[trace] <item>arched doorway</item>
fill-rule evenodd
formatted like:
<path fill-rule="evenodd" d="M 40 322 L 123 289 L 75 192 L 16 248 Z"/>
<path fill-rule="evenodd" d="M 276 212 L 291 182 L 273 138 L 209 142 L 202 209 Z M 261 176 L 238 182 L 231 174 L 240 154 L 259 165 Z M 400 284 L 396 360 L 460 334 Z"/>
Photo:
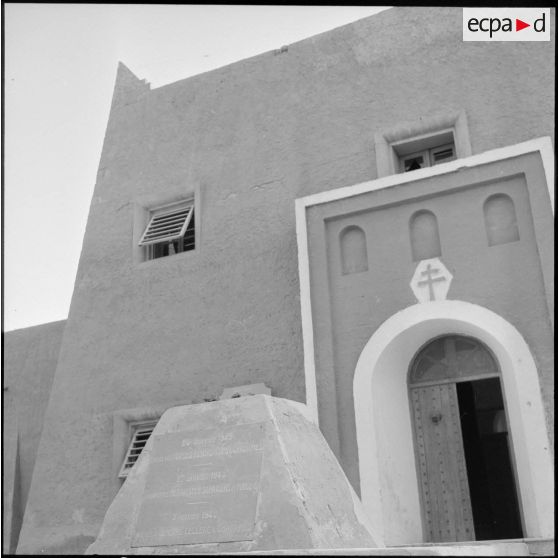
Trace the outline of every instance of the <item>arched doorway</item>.
<path fill-rule="evenodd" d="M 375 536 L 381 545 L 397 546 L 424 542 L 423 516 L 414 447 L 413 417 L 409 397 L 408 375 L 409 367 L 422 347 L 432 340 L 450 333 L 479 340 L 493 355 L 498 365 L 516 477 L 516 486 L 521 509 L 523 538 L 553 537 L 554 531 L 554 481 L 553 466 L 536 363 L 524 338 L 512 324 L 494 312 L 475 304 L 454 300 L 443 300 L 409 306 L 390 317 L 378 328 L 363 348 L 355 369 L 353 389 L 361 498 Z"/>
<path fill-rule="evenodd" d="M 499 365 L 491 353 L 478 339 L 457 335 L 446 335 L 431 340 L 419 350 L 411 363 L 408 378 L 417 472 L 419 483 L 424 535 L 426 542 L 508 539 L 522 537 L 521 522 L 508 436 L 506 413 L 500 380 Z"/>

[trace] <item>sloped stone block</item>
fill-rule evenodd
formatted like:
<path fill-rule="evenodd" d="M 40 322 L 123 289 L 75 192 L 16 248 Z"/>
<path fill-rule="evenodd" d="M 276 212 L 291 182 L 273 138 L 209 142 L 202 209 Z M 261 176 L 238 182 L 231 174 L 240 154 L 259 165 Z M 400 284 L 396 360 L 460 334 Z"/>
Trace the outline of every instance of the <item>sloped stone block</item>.
<path fill-rule="evenodd" d="M 187 554 L 260 551 L 280 549 L 345 548 L 375 547 L 361 504 L 319 430 L 308 418 L 306 407 L 302 404 L 265 395 L 255 395 L 202 404 L 171 408 L 163 415 L 136 464 L 107 512 L 98 539 L 87 549 L 87 554 Z"/>

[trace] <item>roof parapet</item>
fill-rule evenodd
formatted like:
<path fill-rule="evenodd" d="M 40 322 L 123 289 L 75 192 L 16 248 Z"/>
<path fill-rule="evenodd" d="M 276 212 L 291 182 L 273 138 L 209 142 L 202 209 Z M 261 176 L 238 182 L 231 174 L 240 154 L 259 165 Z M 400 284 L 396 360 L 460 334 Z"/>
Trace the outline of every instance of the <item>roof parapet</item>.
<path fill-rule="evenodd" d="M 150 84 L 147 80 L 138 78 L 123 62 L 119 62 L 117 72 L 112 101 L 112 108 L 129 104 L 138 100 L 151 90 Z"/>

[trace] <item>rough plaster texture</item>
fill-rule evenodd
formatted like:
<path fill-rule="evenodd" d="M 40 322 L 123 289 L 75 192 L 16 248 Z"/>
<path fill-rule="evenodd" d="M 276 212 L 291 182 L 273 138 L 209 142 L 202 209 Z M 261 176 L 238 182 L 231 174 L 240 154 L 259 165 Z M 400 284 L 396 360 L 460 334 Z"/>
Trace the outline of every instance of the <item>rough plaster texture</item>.
<path fill-rule="evenodd" d="M 374 133 L 428 115 L 466 111 L 473 153 L 553 133 L 554 43 L 462 43 L 460 8 L 396 8 L 292 45 L 280 53 L 271 52 L 153 90 L 120 65 L 65 335 L 40 448 L 19 547 L 19 552 L 75 552 L 92 540 L 115 493 L 111 461 L 113 415 L 120 409 L 172 405 L 181 400 L 196 403 L 219 396 L 224 387 L 261 382 L 270 387 L 273 395 L 303 402 L 305 397 L 294 205 L 298 197 L 376 178 Z M 197 250 L 149 262 L 139 262 L 137 243 L 146 209 L 196 192 Z"/>
<path fill-rule="evenodd" d="M 197 405 L 176 407 L 166 411 L 148 442 L 140 458 L 108 510 L 98 538 L 87 550 L 87 554 L 192 554 L 296 548 L 330 548 L 375 547 L 373 539 L 363 522 L 364 514 L 360 503 L 342 470 L 316 425 L 306 417 L 308 411 L 302 404 L 265 395 L 255 395 Z M 144 494 L 147 475 L 151 460 L 158 457 L 153 444 L 155 436 L 178 432 L 188 433 L 230 426 L 254 425 L 252 423 L 268 423 L 265 432 L 259 496 L 253 540 L 248 541 L 145 547 L 131 547 L 135 526 Z M 186 460 L 181 471 L 187 474 L 197 470 Z"/>
<path fill-rule="evenodd" d="M 15 550 L 30 486 L 38 446 L 43 426 L 43 420 L 57 363 L 60 345 L 66 321 L 59 321 L 4 333 L 3 386 L 3 415 L 4 421 L 3 432 L 4 436 L 3 451 L 4 466 L 3 483 L 4 510 L 3 527 L 4 552 L 14 552 Z"/>

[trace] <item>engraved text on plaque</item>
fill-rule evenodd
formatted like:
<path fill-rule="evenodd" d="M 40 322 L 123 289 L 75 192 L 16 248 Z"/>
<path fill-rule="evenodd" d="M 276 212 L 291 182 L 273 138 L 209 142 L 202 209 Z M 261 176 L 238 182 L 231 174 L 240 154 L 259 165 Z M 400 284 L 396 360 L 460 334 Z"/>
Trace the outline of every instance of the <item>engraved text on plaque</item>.
<path fill-rule="evenodd" d="M 132 542 L 133 547 L 207 543 L 251 540 L 253 536 L 259 490 L 265 422 L 191 432 L 176 432 L 155 436 L 146 482 L 146 486 Z"/>

